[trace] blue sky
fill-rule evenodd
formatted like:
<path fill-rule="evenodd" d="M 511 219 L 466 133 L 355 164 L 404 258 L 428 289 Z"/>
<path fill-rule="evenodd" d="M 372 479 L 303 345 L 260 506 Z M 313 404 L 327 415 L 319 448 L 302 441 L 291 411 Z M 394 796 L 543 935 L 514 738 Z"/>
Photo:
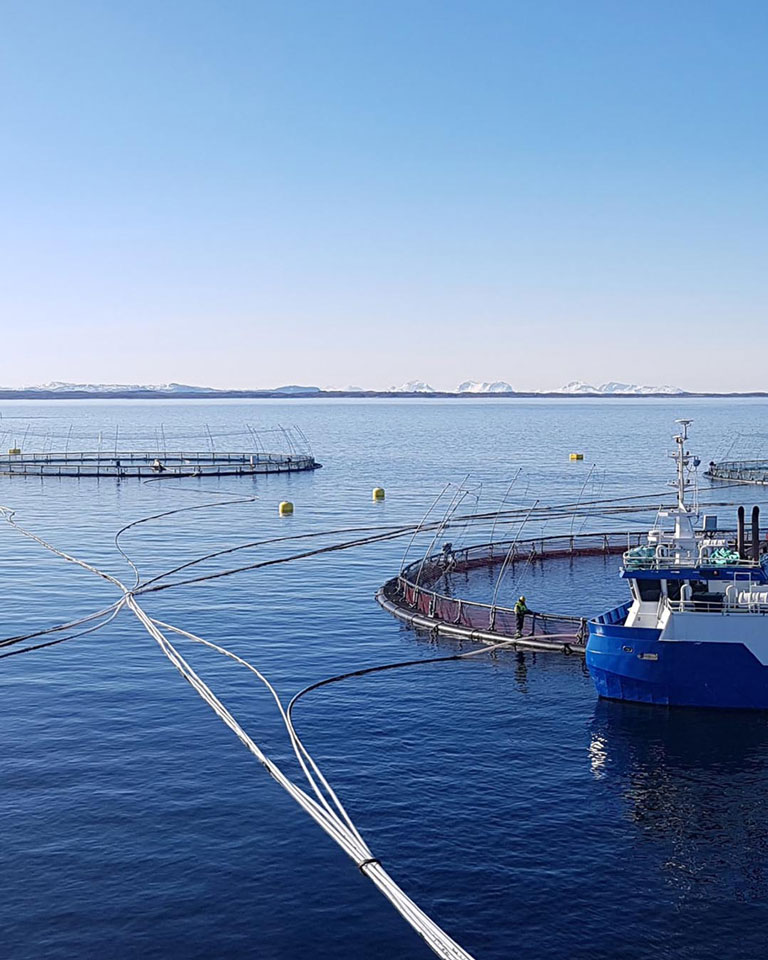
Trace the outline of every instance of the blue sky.
<path fill-rule="evenodd" d="M 8 0 L 0 11 L 0 203 L 0 312 L 3 336 L 0 386 L 51 380 L 190 383 L 253 388 L 291 382 L 382 387 L 417 378 L 447 389 L 464 379 L 504 379 L 521 389 L 552 388 L 572 379 L 670 383 L 693 389 L 768 389 L 768 115 L 768 5 L 763 2 L 404 0 L 333 2 Z"/>

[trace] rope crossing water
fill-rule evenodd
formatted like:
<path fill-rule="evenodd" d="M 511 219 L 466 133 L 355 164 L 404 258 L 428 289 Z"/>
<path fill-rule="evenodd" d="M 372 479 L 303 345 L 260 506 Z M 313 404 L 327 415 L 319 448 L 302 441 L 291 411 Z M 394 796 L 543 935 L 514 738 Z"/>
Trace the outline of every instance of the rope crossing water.
<path fill-rule="evenodd" d="M 111 608 L 67 625 L 61 625 L 39 633 L 63 630 L 108 614 L 94 629 L 98 629 L 114 618 L 123 605 L 130 609 L 167 658 L 198 694 L 258 760 L 272 777 L 294 800 L 347 854 L 435 953 L 446 960 L 473 960 L 472 956 L 435 923 L 398 885 L 373 854 L 314 760 L 298 736 L 277 692 L 264 675 L 248 662 L 222 647 L 172 625 L 151 618 L 137 601 L 135 593 L 116 578 L 92 565 L 61 550 L 16 523 L 13 510 L 0 506 L 0 513 L 17 532 L 58 556 L 108 581 L 121 591 L 122 597 Z M 210 649 L 233 660 L 256 676 L 271 693 L 287 731 L 292 747 L 314 796 L 309 794 L 289 777 L 269 758 L 180 653 L 163 631 L 176 634 Z M 135 565 L 126 555 L 138 582 L 139 574 Z"/>

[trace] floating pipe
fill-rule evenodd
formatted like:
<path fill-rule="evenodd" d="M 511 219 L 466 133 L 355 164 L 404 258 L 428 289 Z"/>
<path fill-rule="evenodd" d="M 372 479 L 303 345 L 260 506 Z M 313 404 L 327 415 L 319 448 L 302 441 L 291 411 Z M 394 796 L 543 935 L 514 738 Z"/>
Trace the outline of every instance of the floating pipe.
<path fill-rule="evenodd" d="M 759 562 L 760 556 L 760 542 L 759 519 L 759 506 L 755 505 L 752 510 L 751 521 L 751 528 L 752 539 L 751 546 L 752 558 L 755 562 Z"/>
<path fill-rule="evenodd" d="M 739 506 L 737 514 L 737 552 L 740 559 L 745 559 L 745 509 L 743 506 Z"/>

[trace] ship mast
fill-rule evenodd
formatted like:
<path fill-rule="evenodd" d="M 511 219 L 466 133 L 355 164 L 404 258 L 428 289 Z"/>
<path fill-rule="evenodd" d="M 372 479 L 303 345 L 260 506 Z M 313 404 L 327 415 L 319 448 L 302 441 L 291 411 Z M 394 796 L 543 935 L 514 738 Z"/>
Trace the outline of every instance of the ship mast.
<path fill-rule="evenodd" d="M 691 454 L 686 450 L 685 445 L 688 438 L 688 427 L 693 421 L 689 419 L 677 419 L 676 423 L 680 424 L 681 429 L 679 434 L 674 437 L 677 447 L 676 452 L 672 455 L 676 462 L 677 468 L 677 478 L 676 482 L 678 497 L 678 506 L 675 515 L 675 535 L 678 551 L 695 551 L 695 537 L 691 513 L 688 508 L 685 501 L 686 488 L 689 482 L 686 478 L 686 471 L 692 459 Z"/>
<path fill-rule="evenodd" d="M 689 419 L 678 419 L 675 422 L 681 425 L 681 433 L 674 437 L 678 447 L 677 451 L 673 456 L 677 464 L 678 508 L 682 511 L 687 512 L 685 501 L 686 479 L 685 474 L 686 468 L 690 460 L 690 455 L 685 449 L 685 443 L 688 438 L 688 427 L 693 421 Z"/>

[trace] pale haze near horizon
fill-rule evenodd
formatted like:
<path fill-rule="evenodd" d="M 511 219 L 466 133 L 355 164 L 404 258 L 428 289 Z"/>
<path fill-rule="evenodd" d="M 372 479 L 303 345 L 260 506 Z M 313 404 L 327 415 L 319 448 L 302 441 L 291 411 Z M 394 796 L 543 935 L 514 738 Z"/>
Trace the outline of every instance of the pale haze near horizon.
<path fill-rule="evenodd" d="M 418 378 L 448 390 L 464 379 L 505 380 L 518 390 L 557 388 L 570 379 L 661 384 L 714 391 L 766 389 L 768 250 L 766 118 L 768 7 L 763 3 L 462 2 L 181 2 L 4 3 L 0 62 L 3 129 L 0 294 L 3 340 L 0 387 L 50 382 L 186 383 L 242 389 L 291 383 L 381 389 Z"/>

